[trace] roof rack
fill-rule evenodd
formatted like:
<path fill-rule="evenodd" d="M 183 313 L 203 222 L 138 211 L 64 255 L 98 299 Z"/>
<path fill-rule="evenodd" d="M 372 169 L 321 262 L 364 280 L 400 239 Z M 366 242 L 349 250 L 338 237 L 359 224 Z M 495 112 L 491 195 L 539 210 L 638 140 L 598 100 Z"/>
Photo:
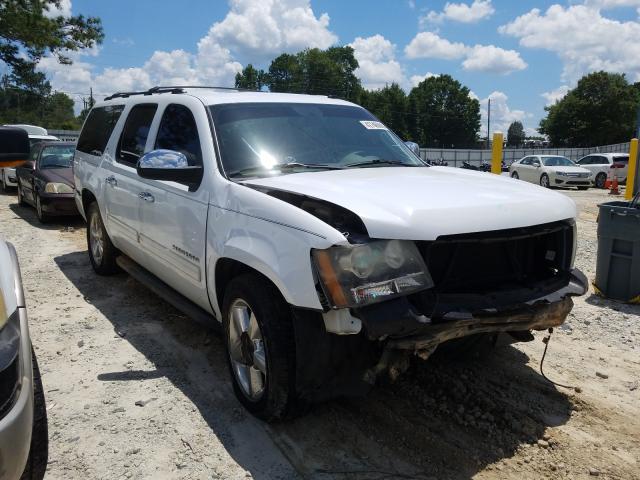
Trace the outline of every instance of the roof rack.
<path fill-rule="evenodd" d="M 125 98 L 136 95 L 149 95 L 165 93 L 178 94 L 185 93 L 185 89 L 207 89 L 226 90 L 235 91 L 260 93 L 262 91 L 256 90 L 252 90 L 232 87 L 210 86 L 200 86 L 155 86 L 145 91 L 119 92 L 113 94 L 105 98 L 105 101 L 117 98 Z M 267 93 L 266 91 L 261 93 Z"/>

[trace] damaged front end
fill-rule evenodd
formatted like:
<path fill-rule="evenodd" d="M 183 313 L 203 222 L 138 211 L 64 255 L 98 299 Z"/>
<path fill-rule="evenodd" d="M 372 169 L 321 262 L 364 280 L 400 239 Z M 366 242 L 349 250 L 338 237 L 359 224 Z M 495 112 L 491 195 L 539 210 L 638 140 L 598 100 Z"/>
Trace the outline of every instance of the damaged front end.
<path fill-rule="evenodd" d="M 571 297 L 582 295 L 587 291 L 587 278 L 573 267 L 575 247 L 575 224 L 571 219 L 537 226 L 471 234 L 444 236 L 429 242 L 414 242 L 425 269 L 425 277 L 417 277 L 411 268 L 398 269 L 398 284 L 408 289 L 377 301 L 373 296 L 358 306 L 363 291 L 372 285 L 376 288 L 382 283 L 375 281 L 363 286 L 351 286 L 352 298 L 342 290 L 323 288 L 321 292 L 327 304 L 335 307 L 335 297 L 341 295 L 348 309 L 341 309 L 351 328 L 340 331 L 326 320 L 336 317 L 329 312 L 324 314 L 325 332 L 335 353 L 345 354 L 367 382 L 373 383 L 378 375 L 384 373 L 393 379 L 406 368 L 412 355 L 427 359 L 441 343 L 471 335 L 507 332 L 516 340 L 531 338 L 530 331 L 557 327 L 563 323 L 574 305 Z M 300 354 L 314 352 L 319 363 L 324 354 L 308 343 Z M 319 268 L 320 284 L 327 284 L 326 265 Z M 359 359 L 349 349 L 356 348 L 368 352 Z M 415 279 L 422 284 L 415 291 L 407 287 Z M 310 324 L 295 322 L 298 329 Z M 330 335 L 327 331 L 351 335 Z M 332 382 L 338 382 L 338 375 L 333 375 Z M 305 341 L 296 333 L 299 344 Z M 332 278 L 337 285 L 341 279 Z"/>

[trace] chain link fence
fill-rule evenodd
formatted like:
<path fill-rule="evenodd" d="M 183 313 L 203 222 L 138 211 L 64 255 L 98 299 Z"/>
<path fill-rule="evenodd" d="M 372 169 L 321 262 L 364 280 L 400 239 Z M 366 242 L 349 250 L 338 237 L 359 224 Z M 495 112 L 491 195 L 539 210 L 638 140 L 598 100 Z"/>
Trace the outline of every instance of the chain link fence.
<path fill-rule="evenodd" d="M 564 156 L 574 161 L 576 161 L 585 156 L 592 153 L 627 153 L 629 150 L 629 142 L 624 143 L 602 146 L 582 148 L 533 148 L 517 149 L 505 148 L 503 151 L 503 160 L 507 165 L 528 155 L 553 155 Z M 422 159 L 429 161 L 446 161 L 450 167 L 460 167 L 465 162 L 478 166 L 484 162 L 491 162 L 492 150 L 420 148 Z"/>

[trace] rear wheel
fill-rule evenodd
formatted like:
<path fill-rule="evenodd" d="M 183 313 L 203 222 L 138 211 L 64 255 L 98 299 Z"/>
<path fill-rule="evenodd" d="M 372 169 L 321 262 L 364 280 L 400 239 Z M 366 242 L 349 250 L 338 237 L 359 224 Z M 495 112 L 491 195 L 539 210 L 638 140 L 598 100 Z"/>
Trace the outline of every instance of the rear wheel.
<path fill-rule="evenodd" d="M 596 176 L 595 181 L 595 185 L 596 187 L 601 189 L 605 187 L 606 179 L 606 174 L 603 172 L 601 172 Z"/>
<path fill-rule="evenodd" d="M 550 187 L 550 183 L 548 175 L 545 173 L 541 175 L 540 180 L 540 185 L 545 188 L 549 188 Z"/>
<path fill-rule="evenodd" d="M 295 391 L 295 344 L 290 309 L 276 288 L 267 280 L 258 274 L 250 273 L 235 277 L 230 283 L 224 295 L 223 312 L 223 323 L 228 363 L 236 396 L 246 409 L 256 416 L 268 422 L 292 416 L 296 402 Z"/>
<path fill-rule="evenodd" d="M 116 260 L 118 252 L 112 243 L 103 224 L 98 205 L 95 201 L 89 206 L 88 211 L 87 241 L 90 260 L 95 272 L 101 275 L 110 275 L 118 271 Z"/>
<path fill-rule="evenodd" d="M 519 179 L 519 176 L 517 172 L 515 170 L 513 173 L 512 171 L 511 177 L 515 179 Z"/>

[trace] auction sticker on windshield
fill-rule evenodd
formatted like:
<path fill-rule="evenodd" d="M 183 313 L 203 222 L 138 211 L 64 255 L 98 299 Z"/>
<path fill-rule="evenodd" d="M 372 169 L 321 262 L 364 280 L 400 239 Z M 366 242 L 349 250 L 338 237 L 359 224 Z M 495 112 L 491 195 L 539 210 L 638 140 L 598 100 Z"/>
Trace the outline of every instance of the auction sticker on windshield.
<path fill-rule="evenodd" d="M 366 128 L 369 129 L 374 129 L 387 130 L 386 126 L 380 122 L 376 121 L 369 121 L 363 120 L 359 122 Z"/>

